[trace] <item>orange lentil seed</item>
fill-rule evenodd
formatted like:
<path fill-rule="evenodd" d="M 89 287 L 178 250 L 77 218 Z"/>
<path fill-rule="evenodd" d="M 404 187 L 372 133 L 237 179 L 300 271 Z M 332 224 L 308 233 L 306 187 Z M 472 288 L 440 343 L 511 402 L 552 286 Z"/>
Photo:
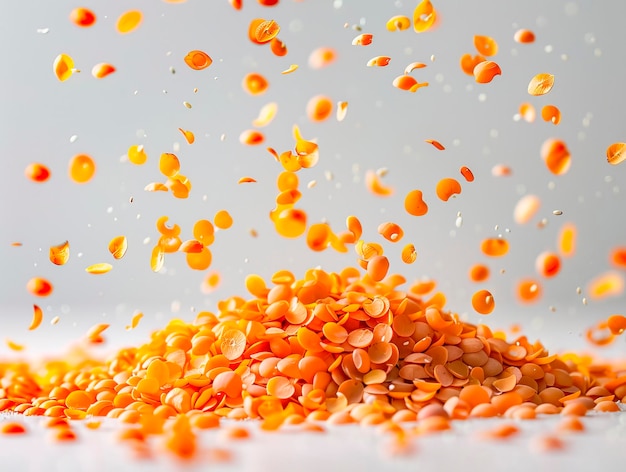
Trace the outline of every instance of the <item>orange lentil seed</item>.
<path fill-rule="evenodd" d="M 547 122 L 551 122 L 555 125 L 559 125 L 561 118 L 561 114 L 560 109 L 553 105 L 546 105 L 542 108 L 541 113 L 542 119 Z"/>
<path fill-rule="evenodd" d="M 607 158 L 607 162 L 612 165 L 617 165 L 626 160 L 626 143 L 618 142 L 612 144 L 607 147 L 606 154 Z"/>
<path fill-rule="evenodd" d="M 541 73 L 534 76 L 531 80 L 528 85 L 528 93 L 534 96 L 538 96 L 546 94 L 550 92 L 554 84 L 554 76 L 551 74 L 545 73 Z"/>
<path fill-rule="evenodd" d="M 318 95 L 311 98 L 308 102 L 306 108 L 306 114 L 310 121 L 316 122 L 320 122 L 324 121 L 329 118 L 332 113 L 333 109 L 333 103 L 330 98 L 323 95 Z"/>
<path fill-rule="evenodd" d="M 461 186 L 459 182 L 455 179 L 451 178 L 444 178 L 437 183 L 436 190 L 437 195 L 440 199 L 444 201 L 448 201 L 452 197 L 456 195 L 461 193 Z"/>
<path fill-rule="evenodd" d="M 136 165 L 140 165 L 144 164 L 147 160 L 147 155 L 143 145 L 133 145 L 127 150 L 127 155 L 130 162 Z"/>
<path fill-rule="evenodd" d="M 495 307 L 494 298 L 490 291 L 484 290 L 479 290 L 473 294 L 472 299 L 472 306 L 476 312 L 485 315 L 491 313 Z"/>
<path fill-rule="evenodd" d="M 466 166 L 462 166 L 460 169 L 460 172 L 467 182 L 473 182 L 474 180 L 474 175 L 470 168 Z"/>
<path fill-rule="evenodd" d="M 33 295 L 40 297 L 46 297 L 52 294 L 53 290 L 53 286 L 47 279 L 39 277 L 32 277 L 27 283 L 26 287 L 29 292 Z"/>
<path fill-rule="evenodd" d="M 507 254 L 509 250 L 509 244 L 507 240 L 500 238 L 485 238 L 481 243 L 481 251 L 486 255 L 492 257 L 499 257 L 503 256 Z"/>
<path fill-rule="evenodd" d="M 420 33 L 428 31 L 434 25 L 437 18 L 436 12 L 430 0 L 422 0 L 416 7 L 413 12 L 413 28 L 416 33 Z"/>
<path fill-rule="evenodd" d="M 94 65 L 91 72 L 94 78 L 101 79 L 115 72 L 116 68 L 112 65 L 107 63 L 99 63 Z"/>
<path fill-rule="evenodd" d="M 541 156 L 548 170 L 554 174 L 559 175 L 565 174 L 569 170 L 571 163 L 571 156 L 566 144 L 562 140 L 551 138 L 544 142 L 541 148 Z"/>
<path fill-rule="evenodd" d="M 37 183 L 42 183 L 47 181 L 50 177 L 50 171 L 48 167 L 43 164 L 37 163 L 30 163 L 26 168 L 24 172 L 25 176 L 30 180 Z"/>
<path fill-rule="evenodd" d="M 55 75 L 59 81 L 63 82 L 67 80 L 72 76 L 75 71 L 74 62 L 73 58 L 66 54 L 63 53 L 58 55 L 55 59 L 53 63 L 53 71 Z"/>
<path fill-rule="evenodd" d="M 321 47 L 312 51 L 308 58 L 308 62 L 309 66 L 313 69 L 319 69 L 327 67 L 333 63 L 337 58 L 337 54 L 335 50 L 331 48 L 325 47 Z"/>
<path fill-rule="evenodd" d="M 96 168 L 94 160 L 89 155 L 79 154 L 72 158 L 69 163 L 69 175 L 72 180 L 77 183 L 85 183 L 91 180 L 95 174 Z"/>
<path fill-rule="evenodd" d="M 517 295 L 519 300 L 523 303 L 530 303 L 538 301 L 542 294 L 542 288 L 539 282 L 535 280 L 531 279 L 525 279 L 518 282 L 517 287 Z"/>
<path fill-rule="evenodd" d="M 513 212 L 514 219 L 517 224 L 527 224 L 536 215 L 539 210 L 541 206 L 541 201 L 539 197 L 535 195 L 530 194 L 524 196 L 518 200 Z"/>
<path fill-rule="evenodd" d="M 485 281 L 489 278 L 490 272 L 489 267 L 483 264 L 475 264 L 470 268 L 469 277 L 471 281 L 476 283 Z"/>
<path fill-rule="evenodd" d="M 474 70 L 478 64 L 486 61 L 486 57 L 479 55 L 472 56 L 471 54 L 464 54 L 460 60 L 460 66 L 463 72 L 470 76 L 474 76 Z"/>
<path fill-rule="evenodd" d="M 225 230 L 231 227 L 233 223 L 233 220 L 230 214 L 225 210 L 220 210 L 215 214 L 214 218 L 213 223 L 217 228 Z"/>
<path fill-rule="evenodd" d="M 94 25 L 96 21 L 96 16 L 93 11 L 87 8 L 82 7 L 78 7 L 73 9 L 70 13 L 69 17 L 71 22 L 77 26 L 86 28 Z"/>
<path fill-rule="evenodd" d="M 514 36 L 514 40 L 519 43 L 524 44 L 533 43 L 535 40 L 535 35 L 531 30 L 525 29 L 520 29 L 515 32 Z"/>
<path fill-rule="evenodd" d="M 535 262 L 535 266 L 538 273 L 543 276 L 547 278 L 553 277 L 558 274 L 561 268 L 561 261 L 558 255 L 550 251 L 545 251 L 538 255 Z"/>
<path fill-rule="evenodd" d="M 33 317 L 28 329 L 31 330 L 35 330 L 41 323 L 43 319 L 43 312 L 41 308 L 37 305 L 35 303 L 33 306 Z"/>
<path fill-rule="evenodd" d="M 482 84 L 491 82 L 495 76 L 502 74 L 501 68 L 496 62 L 490 61 L 482 61 L 475 65 L 473 69 L 473 74 L 476 82 Z"/>
<path fill-rule="evenodd" d="M 123 34 L 127 34 L 132 32 L 138 28 L 142 22 L 143 18 L 142 12 L 138 10 L 131 10 L 123 13 L 118 17 L 116 24 L 116 29 L 119 33 Z"/>
<path fill-rule="evenodd" d="M 49 250 L 49 258 L 52 263 L 56 265 L 63 265 L 67 263 L 69 259 L 70 255 L 70 246 L 68 241 L 67 241 L 55 246 L 51 246 Z"/>
<path fill-rule="evenodd" d="M 473 39 L 474 45 L 477 51 L 482 55 L 487 57 L 496 55 L 498 51 L 498 46 L 496 41 L 491 37 L 487 36 L 475 35 Z"/>
<path fill-rule="evenodd" d="M 202 70 L 208 67 L 213 63 L 212 59 L 209 55 L 202 51 L 198 50 L 192 50 L 184 57 L 184 61 L 191 69 L 196 70 Z"/>

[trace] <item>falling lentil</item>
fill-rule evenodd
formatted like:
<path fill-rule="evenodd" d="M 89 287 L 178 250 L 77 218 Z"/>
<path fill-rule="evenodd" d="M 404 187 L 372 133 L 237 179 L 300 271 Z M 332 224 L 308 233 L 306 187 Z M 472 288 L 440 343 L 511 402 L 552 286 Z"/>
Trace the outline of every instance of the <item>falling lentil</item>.
<path fill-rule="evenodd" d="M 67 263 L 69 259 L 70 255 L 70 246 L 68 241 L 67 241 L 55 246 L 51 246 L 49 250 L 49 258 L 52 263 L 56 265 L 63 265 Z"/>
<path fill-rule="evenodd" d="M 141 11 L 137 10 L 131 10 L 123 13 L 118 17 L 116 24 L 116 30 L 121 34 L 127 34 L 132 32 L 136 30 L 141 24 L 143 19 L 143 15 Z"/>
<path fill-rule="evenodd" d="M 550 92 L 554 84 L 554 76 L 551 74 L 545 73 L 541 73 L 534 76 L 529 83 L 528 88 L 528 94 L 535 96 L 540 96 L 546 94 Z"/>
<path fill-rule="evenodd" d="M 24 172 L 25 176 L 30 180 L 37 183 L 42 183 L 47 181 L 50 177 L 51 173 L 48 167 L 43 164 L 37 163 L 32 163 L 27 166 Z"/>
<path fill-rule="evenodd" d="M 197 50 L 192 50 L 184 57 L 184 61 L 191 69 L 196 70 L 202 70 L 207 68 L 211 65 L 213 61 L 211 57 L 203 51 Z"/>
<path fill-rule="evenodd" d="M 94 161 L 89 155 L 79 154 L 72 158 L 69 163 L 69 176 L 74 182 L 82 184 L 90 181 L 93 177 L 96 170 L 96 166 Z"/>
<path fill-rule="evenodd" d="M 96 16 L 94 12 L 87 8 L 79 7 L 73 9 L 70 13 L 69 17 L 71 22 L 77 26 L 85 28 L 90 27 L 94 25 L 96 21 Z"/>

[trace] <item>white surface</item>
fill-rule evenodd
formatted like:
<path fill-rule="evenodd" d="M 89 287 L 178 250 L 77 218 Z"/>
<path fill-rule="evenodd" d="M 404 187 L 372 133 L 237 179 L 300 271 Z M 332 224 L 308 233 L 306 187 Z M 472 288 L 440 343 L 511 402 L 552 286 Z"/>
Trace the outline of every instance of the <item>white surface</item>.
<path fill-rule="evenodd" d="M 444 471 L 461 470 L 469 472 L 491 470 L 517 472 L 552 472 L 556 471 L 585 472 L 596 470 L 620 470 L 626 460 L 626 412 L 595 414 L 582 418 L 586 432 L 562 435 L 565 447 L 562 451 L 536 452 L 532 446 L 536 436 L 553 433 L 562 417 L 558 415 L 542 416 L 534 420 L 517 421 L 500 419 L 482 419 L 453 422 L 453 430 L 417 438 L 412 443 L 414 451 L 404 456 L 391 456 L 388 449 L 389 438 L 378 433 L 375 429 L 351 425 L 329 427 L 325 433 L 282 432 L 270 433 L 259 431 L 253 422 L 235 423 L 249 427 L 252 432 L 250 439 L 228 440 L 223 438 L 219 429 L 200 432 L 198 454 L 193 460 L 183 462 L 164 451 L 159 442 L 163 438 L 153 437 L 151 442 L 152 458 L 138 459 L 133 457 L 131 447 L 115 439 L 121 424 L 105 419 L 99 430 L 86 430 L 81 423 L 74 427 L 79 437 L 77 443 L 59 444 L 49 439 L 51 431 L 42 426 L 42 418 L 19 418 L 29 426 L 29 435 L 18 437 L 0 436 L 0 471 L 89 472 L 121 471 L 158 472 L 178 470 L 187 472 L 212 471 L 306 472 L 331 471 L 393 471 L 404 472 L 413 470 Z M 504 422 L 520 427 L 520 434 L 503 441 L 478 439 L 479 433 Z M 210 452 L 213 448 L 232 452 L 232 461 L 222 463 L 212 460 Z"/>

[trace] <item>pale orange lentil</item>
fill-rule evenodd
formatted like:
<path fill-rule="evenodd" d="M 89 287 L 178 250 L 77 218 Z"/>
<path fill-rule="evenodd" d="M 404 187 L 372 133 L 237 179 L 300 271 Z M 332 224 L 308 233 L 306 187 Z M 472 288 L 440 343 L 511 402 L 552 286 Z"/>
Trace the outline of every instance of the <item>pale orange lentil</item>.
<path fill-rule="evenodd" d="M 131 10 L 123 13 L 118 17 L 116 24 L 116 28 L 119 33 L 123 34 L 127 34 L 132 32 L 138 28 L 142 22 L 143 18 L 142 12 L 138 10 Z"/>
<path fill-rule="evenodd" d="M 85 183 L 90 181 L 93 177 L 96 170 L 96 166 L 94 161 L 90 156 L 83 154 L 79 154 L 70 159 L 69 166 L 69 175 L 72 180 L 77 183 Z"/>
<path fill-rule="evenodd" d="M 187 252 L 185 256 L 187 264 L 191 269 L 198 270 L 205 270 L 209 268 L 211 264 L 212 260 L 212 253 L 207 247 L 203 247 L 199 252 Z"/>
<path fill-rule="evenodd" d="M 452 178 L 443 178 L 437 183 L 436 188 L 436 192 L 438 197 L 443 201 L 447 201 L 451 198 L 461 193 L 461 185 L 456 179 Z"/>
<path fill-rule="evenodd" d="M 24 172 L 25 176 L 30 180 L 34 182 L 41 183 L 46 182 L 50 177 L 51 173 L 48 167 L 43 164 L 37 163 L 30 163 L 26 168 Z"/>
<path fill-rule="evenodd" d="M 569 257 L 573 256 L 576 250 L 576 239 L 577 231 L 576 226 L 572 223 L 566 223 L 560 228 L 557 241 L 560 254 L 564 257 Z"/>
<path fill-rule="evenodd" d="M 390 64 L 391 58 L 392 57 L 386 56 L 376 56 L 367 61 L 366 65 L 369 67 L 385 67 Z"/>
<path fill-rule="evenodd" d="M 283 237 L 294 238 L 298 237 L 306 231 L 307 219 L 307 214 L 303 210 L 292 208 L 281 211 L 277 216 L 274 222 L 276 231 Z"/>
<path fill-rule="evenodd" d="M 366 46 L 371 44 L 373 40 L 373 35 L 369 33 L 362 33 L 364 34 L 357 35 L 352 41 L 352 45 L 361 46 Z"/>
<path fill-rule="evenodd" d="M 378 227 L 378 233 L 382 236 L 387 240 L 391 242 L 397 242 L 401 240 L 404 235 L 404 231 L 402 229 L 398 224 L 390 222 L 381 223 Z"/>
<path fill-rule="evenodd" d="M 242 144 L 247 145 L 254 146 L 262 144 L 265 140 L 264 134 L 257 130 L 245 130 L 239 135 L 239 140 Z"/>
<path fill-rule="evenodd" d="M 321 47 L 312 51 L 308 58 L 308 62 L 309 66 L 313 69 L 320 69 L 328 66 L 335 62 L 337 58 L 337 52 L 333 48 L 325 47 Z"/>
<path fill-rule="evenodd" d="M 188 144 L 193 144 L 195 141 L 195 136 L 193 132 L 189 130 L 185 130 L 181 128 L 179 128 L 179 130 L 183 135 Z"/>
<path fill-rule="evenodd" d="M 517 283 L 517 287 L 516 292 L 519 300 L 523 303 L 529 303 L 538 301 L 542 294 L 542 289 L 541 284 L 537 281 L 533 279 L 523 279 Z"/>
<path fill-rule="evenodd" d="M 98 79 L 101 79 L 115 72 L 116 68 L 112 65 L 108 63 L 99 63 L 94 65 L 91 72 L 93 76 Z"/>
<path fill-rule="evenodd" d="M 519 114 L 523 120 L 529 123 L 533 123 L 536 117 L 536 112 L 534 106 L 527 102 L 525 102 L 520 105 L 519 110 Z"/>
<path fill-rule="evenodd" d="M 561 266 L 561 261 L 558 255 L 553 252 L 549 251 L 544 251 L 538 255 L 535 261 L 535 267 L 538 274 L 548 278 L 556 276 L 560 272 Z"/>
<path fill-rule="evenodd" d="M 26 427 L 21 423 L 7 421 L 3 423 L 0 429 L 0 433 L 8 435 L 17 434 L 23 434 L 27 432 Z"/>
<path fill-rule="evenodd" d="M 369 170 L 365 176 L 365 184 L 367 189 L 373 194 L 377 196 L 383 197 L 387 197 L 393 195 L 394 191 L 392 187 L 384 185 L 375 171 Z"/>
<path fill-rule="evenodd" d="M 33 306 L 33 317 L 28 329 L 33 330 L 37 328 L 41 323 L 43 319 L 43 312 L 41 308 L 37 305 L 35 303 Z"/>
<path fill-rule="evenodd" d="M 118 236 L 113 238 L 112 238 L 108 245 L 108 249 L 111 254 L 115 259 L 119 259 L 123 258 L 126 253 L 128 245 L 126 236 Z"/>
<path fill-rule="evenodd" d="M 259 95 L 265 92 L 269 88 L 269 83 L 266 78 L 262 75 L 258 73 L 248 73 L 244 78 L 242 84 L 243 89 L 251 95 Z"/>
<path fill-rule="evenodd" d="M 428 206 L 423 199 L 423 194 L 421 190 L 416 189 L 408 192 L 405 197 L 404 204 L 405 209 L 410 215 L 417 216 L 421 216 L 425 215 L 428 211 Z"/>
<path fill-rule="evenodd" d="M 80 27 L 86 28 L 94 25 L 96 21 L 96 17 L 95 13 L 91 10 L 87 8 L 82 7 L 78 7 L 71 10 L 69 17 L 71 22 Z"/>
<path fill-rule="evenodd" d="M 533 43 L 535 40 L 535 35 L 531 30 L 525 29 L 518 29 L 514 34 L 514 40 L 519 43 L 524 44 Z"/>
<path fill-rule="evenodd" d="M 73 74 L 76 70 L 74 65 L 74 61 L 72 57 L 63 53 L 58 55 L 55 59 L 53 63 L 53 71 L 55 75 L 59 81 L 63 82 L 69 79 Z"/>
<path fill-rule="evenodd" d="M 107 263 L 97 263 L 89 266 L 85 268 L 85 271 L 91 274 L 97 274 L 95 275 L 104 274 L 112 270 L 113 266 L 111 264 Z"/>
<path fill-rule="evenodd" d="M 587 292 L 591 299 L 602 299 L 608 297 L 615 297 L 621 295 L 624 291 L 626 283 L 622 274 L 616 271 L 607 271 L 600 274 L 590 280 L 587 286 Z"/>
<path fill-rule="evenodd" d="M 147 155 L 143 145 L 133 145 L 127 150 L 127 155 L 130 162 L 136 165 L 140 165 L 144 164 L 147 160 Z"/>
<path fill-rule="evenodd" d="M 528 93 L 534 96 L 538 96 L 546 94 L 550 92 L 554 84 L 554 75 L 547 73 L 539 73 L 533 77 L 530 81 L 528 85 Z"/>
<path fill-rule="evenodd" d="M 498 51 L 498 45 L 494 38 L 489 36 L 475 35 L 473 39 L 473 42 L 476 49 L 480 54 L 487 57 L 496 55 Z"/>
<path fill-rule="evenodd" d="M 472 295 L 472 306 L 476 312 L 484 315 L 489 314 L 493 311 L 495 307 L 495 303 L 493 295 L 487 290 L 479 290 Z"/>
<path fill-rule="evenodd" d="M 426 82 L 420 83 L 413 77 L 409 75 L 404 74 L 396 77 L 393 81 L 393 86 L 401 90 L 407 91 L 415 93 L 420 88 L 425 87 L 430 84 Z"/>
<path fill-rule="evenodd" d="M 310 121 L 316 122 L 320 122 L 324 121 L 329 118 L 332 113 L 333 109 L 333 103 L 331 99 L 324 95 L 316 95 L 309 100 L 306 107 L 306 114 Z"/>
<path fill-rule="evenodd" d="M 437 19 L 436 11 L 430 0 L 422 0 L 416 7 L 413 12 L 413 28 L 416 33 L 420 33 L 425 32 L 432 28 Z"/>
<path fill-rule="evenodd" d="M 311 250 L 316 251 L 322 251 L 328 248 L 332 236 L 332 232 L 329 225 L 325 223 L 317 223 L 311 225 L 308 230 L 306 239 L 307 245 Z"/>
<path fill-rule="evenodd" d="M 445 147 L 439 142 L 435 140 L 430 139 L 426 139 L 425 142 L 430 144 L 437 149 L 441 151 L 441 150 L 445 150 Z"/>
<path fill-rule="evenodd" d="M 407 65 L 404 70 L 404 74 L 410 74 L 413 70 L 422 68 L 427 67 L 427 66 L 428 65 L 421 62 L 412 62 Z"/>
<path fill-rule="evenodd" d="M 526 224 L 532 220 L 539 210 L 541 206 L 541 199 L 537 195 L 529 194 L 520 198 L 515 206 L 513 215 L 514 219 L 517 224 Z"/>
<path fill-rule="evenodd" d="M 273 54 L 278 57 L 282 57 L 288 54 L 288 49 L 285 43 L 277 37 L 274 37 L 270 42 L 270 48 Z"/>
<path fill-rule="evenodd" d="M 507 240 L 502 238 L 485 238 L 481 243 L 480 247 L 482 252 L 486 255 L 492 257 L 501 257 L 507 254 L 509 250 L 509 244 Z"/>
<path fill-rule="evenodd" d="M 473 56 L 470 54 L 464 54 L 460 60 L 460 66 L 463 72 L 470 76 L 474 75 L 474 70 L 478 64 L 486 61 L 485 57 L 481 55 L 477 55 Z"/>
<path fill-rule="evenodd" d="M 63 265 L 67 263 L 69 259 L 70 255 L 70 246 L 68 240 L 58 245 L 52 246 L 49 249 L 49 259 L 53 264 L 58 265 Z"/>
<path fill-rule="evenodd" d="M 626 316 L 615 314 L 610 316 L 607 320 L 607 325 L 608 327 L 614 335 L 619 335 L 623 333 L 626 329 Z"/>
<path fill-rule="evenodd" d="M 202 70 L 208 67 L 212 64 L 213 60 L 208 54 L 203 51 L 199 50 L 192 50 L 184 57 L 184 61 L 191 69 L 196 70 Z"/>
<path fill-rule="evenodd" d="M 478 63 L 473 69 L 473 73 L 476 83 L 489 83 L 493 80 L 495 76 L 503 74 L 499 65 L 495 62 L 486 60 Z"/>
<path fill-rule="evenodd" d="M 544 121 L 550 122 L 557 126 L 560 122 L 561 118 L 561 113 L 558 107 L 551 105 L 545 105 L 541 111 L 541 115 Z"/>
<path fill-rule="evenodd" d="M 414 244 L 410 243 L 403 247 L 401 254 L 401 258 L 403 262 L 407 264 L 411 264 L 415 262 L 417 259 L 417 252 L 415 247 Z"/>
<path fill-rule="evenodd" d="M 470 168 L 466 166 L 463 166 L 460 168 L 460 172 L 467 182 L 473 182 L 475 178 L 473 173 Z"/>
<path fill-rule="evenodd" d="M 27 282 L 26 287 L 29 292 L 33 295 L 40 297 L 46 297 L 52 294 L 53 290 L 53 286 L 47 279 L 40 277 L 33 277 Z"/>
<path fill-rule="evenodd" d="M 489 278 L 490 272 L 489 267 L 484 264 L 474 264 L 470 269 L 469 273 L 469 277 L 472 282 L 481 282 L 485 281 Z"/>
<path fill-rule="evenodd" d="M 397 15 L 390 18 L 386 23 L 386 29 L 389 31 L 403 31 L 411 27 L 411 20 L 409 17 L 402 15 Z"/>
<path fill-rule="evenodd" d="M 612 265 L 618 268 L 626 268 L 626 246 L 615 246 L 610 250 L 609 259 Z"/>
<path fill-rule="evenodd" d="M 254 36 L 257 42 L 262 44 L 269 42 L 277 36 L 280 31 L 280 26 L 276 21 L 272 20 L 262 20 L 257 26 L 254 33 Z"/>
<path fill-rule="evenodd" d="M 233 219 L 227 210 L 221 210 L 216 213 L 214 217 L 213 224 L 218 228 L 223 230 L 227 229 L 231 227 L 233 223 Z"/>
<path fill-rule="evenodd" d="M 389 260 L 384 255 L 378 255 L 380 256 L 375 256 L 370 259 L 367 264 L 367 273 L 373 280 L 377 282 L 383 280 L 387 274 L 389 267 Z"/>
<path fill-rule="evenodd" d="M 617 165 L 626 160 L 626 143 L 618 142 L 612 144 L 608 146 L 606 152 L 607 162 L 612 165 Z"/>

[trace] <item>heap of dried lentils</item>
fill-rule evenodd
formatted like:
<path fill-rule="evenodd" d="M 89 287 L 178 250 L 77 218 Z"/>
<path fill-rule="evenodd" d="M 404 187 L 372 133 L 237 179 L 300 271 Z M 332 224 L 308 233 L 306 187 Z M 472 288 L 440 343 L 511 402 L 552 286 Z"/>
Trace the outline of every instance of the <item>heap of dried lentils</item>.
<path fill-rule="evenodd" d="M 336 236 L 325 223 L 309 225 L 306 244 L 316 252 L 330 246 L 344 253 L 346 244 L 354 244 L 364 273 L 353 267 L 336 274 L 313 268 L 300 280 L 286 270 L 273 275 L 271 289 L 260 276 L 249 275 L 245 283 L 253 299 L 234 297 L 218 303 L 219 313 L 199 312 L 194 323 L 173 320 L 142 346 L 123 349 L 105 363 L 81 356 L 79 361 L 53 361 L 38 367 L 25 363 L 0 363 L 0 410 L 48 418 L 58 440 L 76 439 L 70 420 L 84 420 L 91 429 L 99 427 L 99 417 L 117 418 L 128 426 L 119 436 L 142 451 L 150 434 L 165 434 L 167 447 L 182 458 L 196 453 L 195 430 L 220 427 L 221 419 L 258 419 L 264 431 L 288 427 L 320 432 L 326 424 L 358 423 L 379 428 L 395 436 L 400 451 L 413 436 L 450 429 L 452 420 L 482 417 L 530 419 L 541 413 L 567 415 L 561 429 L 578 430 L 585 428 L 576 418 L 590 411 L 615 412 L 626 397 L 626 365 L 599 364 L 584 356 L 551 354 L 538 342 L 531 343 L 524 335 L 508 342 L 503 333 L 461 321 L 457 315 L 444 309 L 445 298 L 440 292 L 425 300 L 422 295 L 431 291 L 418 284 L 404 291 L 398 288 L 407 281 L 400 275 L 388 275 L 389 263 L 378 244 L 362 242 L 359 219 L 348 217 L 348 232 Z M 299 198 L 297 171 L 317 164 L 317 143 L 303 139 L 298 128 L 294 126 L 295 150 L 282 153 L 267 149 L 286 170 L 279 176 L 277 206 L 270 214 L 279 235 L 296 238 L 306 231 L 306 213 L 293 207 Z M 178 226 L 166 227 L 167 216 L 156 221 L 161 237 L 150 262 L 155 273 L 162 267 L 165 253 L 185 251 L 190 268 L 202 270 L 210 266 L 214 226 L 227 230 L 233 220 L 224 209 L 211 221 L 199 220 L 194 227 L 194 240 L 180 241 Z M 499 50 L 493 37 L 475 36 L 474 44 L 479 55 L 463 55 L 460 68 L 479 83 L 488 83 L 503 72 L 497 63 L 487 59 Z M 175 198 L 187 198 L 191 185 L 174 154 L 164 152 L 158 166 L 168 182 L 148 184 L 146 191 L 171 191 Z M 398 15 L 387 22 L 388 31 L 406 30 L 412 23 L 416 32 L 426 31 L 435 23 L 436 15 L 430 0 L 417 5 L 412 19 Z M 273 20 L 252 20 L 248 39 L 257 44 L 268 43 L 275 56 L 287 55 L 286 45 L 276 37 L 280 28 Z M 564 142 L 549 139 L 541 152 L 549 171 L 559 176 L 569 168 L 570 155 Z M 70 177 L 77 183 L 87 183 L 95 173 L 95 162 L 87 155 L 77 155 L 70 162 Z M 306 105 L 310 121 L 325 121 L 330 115 L 334 104 L 326 96 L 315 96 Z M 415 61 L 392 83 L 397 89 L 413 92 L 428 86 L 408 74 L 427 65 Z M 626 317 L 615 314 L 597 326 L 609 332 L 603 339 L 588 338 L 603 345 L 626 330 Z M 420 190 L 412 190 L 405 196 L 405 209 L 409 215 L 422 216 L 429 210 Z M 560 270 L 560 258 L 554 253 L 541 253 L 537 259 L 538 272 L 549 278 Z M 533 77 L 527 89 L 530 95 L 546 95 L 555 83 L 552 74 L 541 73 Z M 125 12 L 115 25 L 120 34 L 129 34 L 142 23 L 141 11 Z M 516 206 L 515 221 L 523 225 L 537 212 L 538 200 L 525 198 Z M 495 308 L 492 293 L 479 289 L 471 300 L 476 312 L 487 315 Z M 436 194 L 443 202 L 462 192 L 458 180 L 446 177 L 437 184 Z M 54 62 L 54 73 L 61 82 L 76 72 L 72 58 L 61 53 Z M 506 239 L 488 238 L 480 246 L 484 254 L 497 258 L 509 251 Z M 269 84 L 261 74 L 247 74 L 242 86 L 251 96 L 263 93 Z M 201 71 L 212 64 L 211 57 L 196 49 L 183 58 L 190 68 Z M 310 58 L 310 67 L 320 68 L 335 60 L 334 50 L 320 47 Z M 383 198 L 394 193 L 371 171 L 366 176 L 366 187 Z M 69 17 L 79 27 L 90 27 L 96 19 L 89 9 L 76 8 Z M 26 175 L 35 182 L 45 182 L 51 175 L 46 165 L 35 163 L 26 168 Z M 397 224 L 389 222 L 380 225 L 379 232 L 389 242 L 398 242 L 404 233 Z M 50 262 L 63 266 L 70 256 L 67 242 L 50 248 Z M 53 287 L 46 279 L 33 278 L 27 288 L 37 296 L 48 296 Z M 624 143 L 615 143 L 607 149 L 607 161 L 615 165 L 625 160 Z M 116 260 L 124 256 L 127 246 L 125 236 L 113 238 L 108 249 Z M 243 145 L 259 145 L 265 138 L 259 130 L 247 130 L 239 137 Z M 527 281 L 518 287 L 522 300 L 534 299 L 539 291 L 536 281 Z M 558 241 L 562 254 L 567 257 L 575 231 L 567 226 Z M 260 111 L 254 126 L 266 126 L 277 112 L 273 103 Z M 517 433 L 517 426 L 505 424 L 488 432 L 487 437 L 502 438 Z M 110 63 L 95 64 L 91 75 L 100 80 L 117 71 Z M 148 159 L 142 146 L 134 146 L 128 150 L 129 161 L 138 166 Z M 4 421 L 0 430 L 7 435 L 26 432 L 21 422 Z M 542 119 L 559 124 L 560 109 L 551 106 L 542 108 Z M 488 266 L 478 265 L 471 268 L 471 280 L 480 282 L 489 276 Z M 97 344 L 108 326 L 100 323 L 89 332 L 88 341 Z M 416 260 L 415 246 L 406 244 L 401 259 L 408 265 Z M 514 38 L 522 44 L 534 41 L 533 32 L 519 29 Z M 377 55 L 366 64 L 370 67 L 386 67 L 391 58 Z M 103 262 L 86 268 L 92 274 L 107 273 L 113 266 Z M 532 104 L 521 104 L 520 115 L 529 122 L 535 118 Z M 352 44 L 365 47 L 372 42 L 372 34 L 360 34 Z M 35 304 L 31 330 L 42 322 L 42 310 Z M 606 292 L 617 284 L 610 278 L 596 283 Z M 465 166 L 459 171 L 467 182 L 475 180 L 471 170 Z M 230 427 L 229 436 L 246 437 L 246 429 Z M 190 145 L 196 140 L 192 131 L 179 129 Z M 348 102 L 340 102 L 337 119 L 344 119 Z M 561 447 L 558 438 L 549 438 L 545 447 Z M 425 140 L 441 152 L 446 148 L 436 140 Z M 624 249 L 613 260 L 624 266 Z M 243 176 L 238 183 L 254 183 L 256 179 Z M 132 328 L 138 324 L 141 314 L 133 317 Z M 241 2 L 230 0 L 234 8 L 241 9 Z M 270 7 L 278 0 L 259 1 Z M 284 74 L 294 72 L 298 66 L 293 64 Z M 510 172 L 504 167 L 493 174 Z"/>
<path fill-rule="evenodd" d="M 275 273 L 270 289 L 258 275 L 249 276 L 245 282 L 253 298 L 232 297 L 219 303 L 219 315 L 201 311 L 193 324 L 174 319 L 142 346 L 123 349 L 105 363 L 89 361 L 74 365 L 67 362 L 51 362 L 38 371 L 26 364 L 0 364 L 0 410 L 50 417 L 59 440 L 75 438 L 67 419 L 88 421 L 97 428 L 97 417 L 112 417 L 130 425 L 120 435 L 141 449 L 148 434 L 168 434 L 167 447 L 184 458 L 195 454 L 195 429 L 220 427 L 220 419 L 259 419 L 263 430 L 275 430 L 286 426 L 321 431 L 323 422 L 334 424 L 356 423 L 374 425 L 394 435 L 400 447 L 415 435 L 450 429 L 452 420 L 482 417 L 529 419 L 539 414 L 585 415 L 588 410 L 607 412 L 619 411 L 618 401 L 626 399 L 626 365 L 593 364 L 586 356 L 550 354 L 539 342 L 530 342 L 523 336 L 508 342 L 502 333 L 494 333 L 485 325 L 474 325 L 460 321 L 458 316 L 443 309 L 445 298 L 438 294 L 425 301 L 413 292 L 397 290 L 406 281 L 401 275 L 389 275 L 377 281 L 353 267 L 338 274 L 310 269 L 300 281 L 287 271 Z M 22 423 L 4 422 L 1 429 L 6 433 L 25 432 Z M 506 437 L 517 430 L 513 425 L 493 430 L 494 437 Z M 246 436 L 246 429 L 232 427 L 229 434 Z M 581 429 L 583 424 L 569 419 L 566 428 Z M 626 318 L 614 320 L 623 325 Z"/>

